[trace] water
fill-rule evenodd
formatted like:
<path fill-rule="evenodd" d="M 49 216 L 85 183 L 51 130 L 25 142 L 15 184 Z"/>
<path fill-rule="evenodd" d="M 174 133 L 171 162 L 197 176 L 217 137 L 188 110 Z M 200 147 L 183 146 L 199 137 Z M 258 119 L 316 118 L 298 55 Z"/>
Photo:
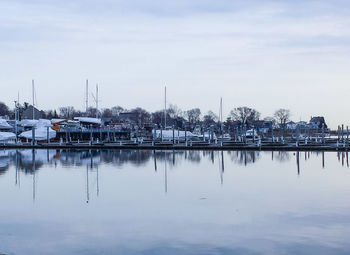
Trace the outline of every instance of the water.
<path fill-rule="evenodd" d="M 14 150 L 0 152 L 0 254 L 185 254 L 350 254 L 350 171 L 347 153 L 285 152 L 215 152 L 129 151 L 125 150 L 97 151 Z"/>

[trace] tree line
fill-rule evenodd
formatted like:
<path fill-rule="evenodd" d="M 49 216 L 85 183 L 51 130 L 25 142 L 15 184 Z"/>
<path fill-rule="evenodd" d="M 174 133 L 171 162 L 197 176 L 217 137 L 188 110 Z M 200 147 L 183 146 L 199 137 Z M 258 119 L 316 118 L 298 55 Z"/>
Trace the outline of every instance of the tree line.
<path fill-rule="evenodd" d="M 154 112 L 150 112 L 140 107 L 130 109 L 126 109 L 120 106 L 116 106 L 99 110 L 93 107 L 88 108 L 87 111 L 76 110 L 73 106 L 60 107 L 57 111 L 56 109 L 43 111 L 43 118 L 60 118 L 65 119 L 84 116 L 89 117 L 118 118 L 121 113 L 128 113 L 135 118 L 135 122 L 141 125 L 147 123 L 156 124 L 160 126 L 165 124 L 165 117 L 167 120 L 167 125 L 174 125 L 179 126 L 177 122 L 187 122 L 192 125 L 200 124 L 207 126 L 219 124 L 219 116 L 212 111 L 203 114 L 199 108 L 195 108 L 187 110 L 183 110 L 174 104 L 170 104 L 165 114 L 164 110 L 159 110 Z M 233 108 L 224 123 L 225 124 L 231 124 L 234 122 L 238 122 L 243 125 L 248 125 L 260 119 L 261 115 L 256 109 L 245 106 Z M 291 112 L 287 109 L 279 109 L 274 112 L 273 116 L 263 118 L 264 121 L 270 121 L 275 124 L 277 123 L 283 126 L 290 120 Z M 7 116 L 10 118 L 15 118 L 14 110 L 10 109 L 6 104 L 0 102 L 0 116 Z"/>

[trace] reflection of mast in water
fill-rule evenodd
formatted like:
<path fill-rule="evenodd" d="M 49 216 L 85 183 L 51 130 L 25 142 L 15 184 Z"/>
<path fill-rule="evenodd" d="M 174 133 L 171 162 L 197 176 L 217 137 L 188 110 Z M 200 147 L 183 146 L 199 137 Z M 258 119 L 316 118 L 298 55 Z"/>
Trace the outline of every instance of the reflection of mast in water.
<path fill-rule="evenodd" d="M 156 154 L 155 150 L 153 150 L 154 164 L 155 172 L 157 172 L 157 167 Z"/>
<path fill-rule="evenodd" d="M 49 149 L 47 149 L 47 162 L 51 161 L 50 160 Z"/>
<path fill-rule="evenodd" d="M 222 150 L 221 153 L 221 168 L 220 173 L 221 185 L 223 185 L 223 181 L 224 167 L 224 155 Z"/>
<path fill-rule="evenodd" d="M 274 151 L 273 150 L 271 151 L 272 157 L 272 162 L 274 159 Z"/>
<path fill-rule="evenodd" d="M 211 154 L 211 158 L 213 165 L 214 163 L 214 151 L 212 149 Z"/>
<path fill-rule="evenodd" d="M 33 148 L 32 153 L 32 163 L 33 179 L 33 202 L 35 202 L 36 188 L 36 181 L 35 166 L 35 151 Z"/>
<path fill-rule="evenodd" d="M 349 168 L 349 164 L 348 151 L 346 151 L 346 163 L 348 168 Z"/>
<path fill-rule="evenodd" d="M 322 153 L 322 168 L 325 168 L 325 154 L 323 150 Z"/>
<path fill-rule="evenodd" d="M 86 203 L 89 203 L 89 181 L 88 168 L 88 164 L 86 167 L 86 197 L 87 195 L 86 199 L 87 197 Z"/>
<path fill-rule="evenodd" d="M 342 154 L 342 166 L 344 166 L 344 152 L 340 153 Z"/>
<path fill-rule="evenodd" d="M 165 160 L 164 159 L 165 164 L 165 193 L 167 193 L 167 163 L 166 159 L 165 157 Z M 166 156 L 166 155 L 165 151 L 164 154 L 166 158 Z"/>
<path fill-rule="evenodd" d="M 307 152 L 305 150 L 304 154 L 305 162 L 307 159 Z"/>
<path fill-rule="evenodd" d="M 296 154 L 297 170 L 298 175 L 300 175 L 300 170 L 299 155 L 299 151 L 297 151 Z"/>
<path fill-rule="evenodd" d="M 19 153 L 17 149 L 16 152 L 16 174 L 15 183 L 17 186 L 17 183 L 20 189 L 20 178 L 19 163 L 19 158 L 18 160 Z"/>
<path fill-rule="evenodd" d="M 96 166 L 96 171 L 97 177 L 96 175 L 97 181 L 96 187 L 97 191 L 97 196 L 99 196 L 99 172 L 98 163 Z"/>
<path fill-rule="evenodd" d="M 175 165 L 175 150 L 173 150 L 173 155 L 172 153 L 173 157 L 173 165 Z"/>

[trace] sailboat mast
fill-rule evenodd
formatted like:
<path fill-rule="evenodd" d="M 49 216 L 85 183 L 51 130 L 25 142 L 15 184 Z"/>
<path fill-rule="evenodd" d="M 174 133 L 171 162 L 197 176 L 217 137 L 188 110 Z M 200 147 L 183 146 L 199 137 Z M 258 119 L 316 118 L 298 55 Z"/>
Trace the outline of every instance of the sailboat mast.
<path fill-rule="evenodd" d="M 167 115 L 166 110 L 167 112 L 167 108 L 166 95 L 167 97 L 166 92 L 166 85 L 165 87 L 165 95 L 164 93 L 165 96 L 164 101 L 165 99 L 164 104 L 165 102 L 164 107 L 164 127 L 166 130 L 166 123 Z"/>
<path fill-rule="evenodd" d="M 222 110 L 222 96 L 220 99 L 220 112 L 219 117 L 221 123 L 223 121 Z"/>
<path fill-rule="evenodd" d="M 34 121 L 35 117 L 34 104 L 34 78 L 32 81 L 32 118 Z"/>
<path fill-rule="evenodd" d="M 98 84 L 96 84 L 96 118 L 98 118 Z"/>
<path fill-rule="evenodd" d="M 88 78 L 86 81 L 86 99 L 85 97 L 86 103 L 85 101 L 86 105 L 86 114 L 88 111 Z"/>

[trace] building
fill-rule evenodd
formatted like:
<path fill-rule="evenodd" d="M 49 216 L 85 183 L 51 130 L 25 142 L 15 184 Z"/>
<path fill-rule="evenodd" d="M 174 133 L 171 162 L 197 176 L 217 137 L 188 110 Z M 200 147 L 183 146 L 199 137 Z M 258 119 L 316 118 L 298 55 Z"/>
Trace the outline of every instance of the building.
<path fill-rule="evenodd" d="M 44 111 L 40 111 L 36 108 L 31 105 L 26 105 L 25 108 L 22 113 L 21 116 L 22 119 L 34 119 L 38 120 L 39 119 L 43 118 L 45 115 Z M 34 118 L 33 117 L 33 107 L 34 109 Z"/>
<path fill-rule="evenodd" d="M 324 125 L 324 128 L 327 128 L 327 125 L 326 125 L 324 117 L 320 116 L 316 116 L 318 117 L 311 117 L 310 124 L 316 128 L 322 128 Z"/>

